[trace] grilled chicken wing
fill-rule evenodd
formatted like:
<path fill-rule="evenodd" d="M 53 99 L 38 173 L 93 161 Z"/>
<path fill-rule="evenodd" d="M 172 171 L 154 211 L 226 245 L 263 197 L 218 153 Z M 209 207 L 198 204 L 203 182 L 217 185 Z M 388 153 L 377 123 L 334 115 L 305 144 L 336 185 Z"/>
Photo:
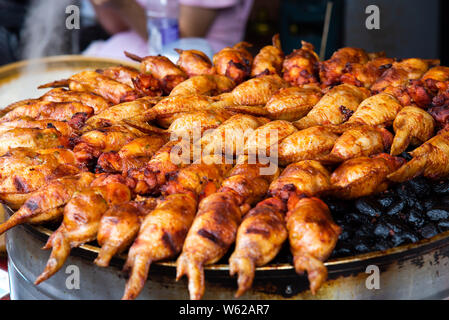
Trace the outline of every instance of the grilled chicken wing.
<path fill-rule="evenodd" d="M 78 102 L 86 106 L 90 107 L 94 110 L 94 114 L 97 114 L 108 108 L 110 104 L 107 100 L 100 96 L 90 92 L 84 92 L 68 90 L 64 88 L 54 88 L 43 95 L 40 99 L 44 101 L 59 102 Z"/>
<path fill-rule="evenodd" d="M 271 121 L 259 127 L 250 133 L 244 146 L 243 152 L 246 154 L 250 154 L 262 156 L 273 156 L 278 154 L 278 146 L 280 142 L 284 139 L 297 131 L 296 127 L 288 121 L 280 120 Z"/>
<path fill-rule="evenodd" d="M 271 182 L 278 177 L 280 171 L 277 165 L 273 165 L 256 161 L 249 156 L 244 155 L 238 158 L 237 163 L 224 180 L 219 191 L 224 192 L 232 193 L 241 209 L 242 215 L 246 214 L 250 207 L 260 201 L 267 192 Z"/>
<path fill-rule="evenodd" d="M 27 117 L 36 120 L 43 120 L 48 119 L 60 121 L 68 121 L 78 114 L 82 114 L 86 117 L 93 115 L 94 111 L 91 107 L 82 104 L 78 102 L 60 102 L 42 101 L 38 101 L 32 104 L 17 107 L 6 114 L 0 119 L 0 122 L 12 121 L 20 118 Z"/>
<path fill-rule="evenodd" d="M 293 86 L 296 86 L 311 83 L 319 83 L 318 77 L 317 66 L 319 61 L 319 57 L 314 51 L 314 47 L 312 44 L 302 41 L 302 48 L 294 50 L 292 53 L 285 57 L 285 59 L 283 62 L 283 78 Z"/>
<path fill-rule="evenodd" d="M 18 211 L 15 212 L 7 221 L 0 225 L 0 233 L 2 233 L 17 225 L 29 222 L 32 223 L 39 223 L 54 220 L 58 218 L 62 215 L 63 208 L 72 197 L 75 192 L 80 191 L 87 187 L 94 179 L 94 175 L 87 172 L 83 172 L 78 175 L 59 178 L 51 181 L 46 185 L 42 187 L 28 198 Z"/>
<path fill-rule="evenodd" d="M 168 128 L 172 122 L 176 119 L 178 114 L 183 113 L 213 109 L 211 105 L 213 101 L 210 97 L 202 95 L 185 95 L 180 96 L 171 96 L 163 99 L 140 116 L 133 118 L 138 120 L 136 122 L 148 121 L 152 121 L 156 120 L 163 127 Z"/>
<path fill-rule="evenodd" d="M 269 194 L 285 201 L 294 193 L 298 195 L 313 196 L 319 195 L 324 193 L 331 189 L 330 174 L 326 168 L 318 162 L 313 160 L 306 160 L 290 164 L 274 182 L 272 182 L 269 188 Z"/>
<path fill-rule="evenodd" d="M 126 66 L 114 66 L 103 69 L 97 69 L 96 72 L 103 75 L 116 81 L 124 84 L 132 88 L 134 87 L 133 79 L 135 79 L 140 74 L 138 70 L 134 68 Z"/>
<path fill-rule="evenodd" d="M 231 91 L 235 86 L 234 82 L 226 76 L 218 75 L 197 75 L 199 76 L 194 76 L 184 81 L 179 84 L 171 91 L 170 96 L 183 95 L 202 95 L 213 96 L 221 94 L 227 92 Z"/>
<path fill-rule="evenodd" d="M 390 174 L 388 177 L 391 181 L 398 182 L 403 182 L 413 178 L 421 174 L 428 178 L 435 179 L 446 177 L 449 173 L 449 131 L 443 129 L 441 132 L 411 152 L 409 153 L 413 158 L 396 171 Z"/>
<path fill-rule="evenodd" d="M 269 122 L 269 119 L 254 117 L 249 115 L 237 114 L 227 120 L 221 125 L 214 130 L 206 133 L 203 136 L 199 141 L 199 145 L 201 146 L 201 151 L 203 155 L 218 154 L 224 154 L 227 156 L 231 156 L 241 154 L 248 139 L 250 134 L 252 134 L 255 129 Z"/>
<path fill-rule="evenodd" d="M 182 252 L 177 261 L 177 279 L 180 279 L 183 275 L 187 274 L 189 278 L 189 286 L 190 298 L 194 300 L 200 300 L 204 293 L 204 275 L 203 266 L 217 262 L 226 252 L 234 241 L 237 230 L 241 217 L 241 211 L 234 197 L 229 193 L 223 192 L 219 192 L 209 196 L 201 201 L 196 217 L 190 229 L 183 246 Z"/>
<path fill-rule="evenodd" d="M 83 131 L 86 131 L 94 129 L 113 125 L 118 123 L 124 119 L 135 117 L 140 115 L 153 107 L 157 103 L 160 101 L 160 98 L 148 97 L 143 97 L 130 102 L 122 103 L 111 107 L 88 119 L 84 128 L 83 127 Z"/>
<path fill-rule="evenodd" d="M 444 101 L 444 95 L 437 96 L 439 93 L 447 89 L 449 81 L 449 67 L 441 66 L 436 66 L 431 68 L 425 73 L 421 79 L 417 80 L 411 80 L 406 88 L 406 92 L 410 98 L 410 102 L 412 102 L 421 108 L 425 108 L 432 104 L 433 106 L 437 106 Z M 407 96 L 404 93 L 403 96 Z"/>
<path fill-rule="evenodd" d="M 392 134 L 386 129 L 362 125 L 361 126 L 346 130 L 336 141 L 329 156 L 330 158 L 339 161 L 347 160 L 364 156 L 368 156 L 386 151 L 390 148 L 393 138 Z"/>
<path fill-rule="evenodd" d="M 421 78 L 428 69 L 433 65 L 439 64 L 439 60 L 427 60 L 415 58 L 411 58 L 409 59 L 405 59 L 401 61 L 393 63 L 392 67 L 385 71 L 379 79 L 375 82 L 371 88 L 372 91 L 377 93 L 382 91 L 389 87 L 404 87 L 408 84 L 409 80 L 415 80 Z"/>
<path fill-rule="evenodd" d="M 197 50 L 190 50 L 174 49 L 179 55 L 177 63 L 178 67 L 183 71 L 190 77 L 202 75 L 211 75 L 215 74 L 215 69 L 207 55 L 201 51 Z"/>
<path fill-rule="evenodd" d="M 287 238 L 287 232 L 284 221 L 284 216 L 286 209 L 284 202 L 277 198 L 269 198 L 264 200 L 246 214 L 237 232 L 235 249 L 229 260 L 230 275 L 238 274 L 238 290 L 235 297 L 239 297 L 252 286 L 256 266 L 263 266 L 272 260 L 278 253 Z"/>
<path fill-rule="evenodd" d="M 0 110 L 0 118 L 4 116 L 4 115 L 17 108 L 18 107 L 23 107 L 28 105 L 32 105 L 40 101 L 40 99 L 24 99 L 26 100 L 22 100 L 12 103 L 5 107 Z"/>
<path fill-rule="evenodd" d="M 57 130 L 62 136 L 71 137 L 76 137 L 78 133 L 73 127 L 71 127 L 69 123 L 65 121 L 49 120 L 50 119 L 44 120 L 35 120 L 26 117 L 22 117 L 15 120 L 9 121 L 8 122 L 0 123 L 0 135 L 7 131 L 11 130 L 15 128 L 28 128 L 41 129 L 41 130 L 49 128 L 53 128 Z"/>
<path fill-rule="evenodd" d="M 322 96 L 321 91 L 318 86 L 312 85 L 305 85 L 300 87 L 295 87 L 283 88 L 273 94 L 267 102 L 266 107 L 270 118 L 275 119 L 294 121 L 302 118 L 318 103 Z"/>
<path fill-rule="evenodd" d="M 344 162 L 331 174 L 331 184 L 334 186 L 332 191 L 335 196 L 346 199 L 351 199 L 370 195 L 385 191 L 389 184 L 387 176 L 398 169 L 404 162 L 403 158 L 394 157 L 387 154 L 381 154 L 370 157 L 361 157 L 348 160 Z"/>
<path fill-rule="evenodd" d="M 332 252 L 337 242 L 339 236 L 341 232 L 341 228 L 337 226 L 333 220 L 328 207 L 324 202 L 317 198 L 303 198 L 293 197 L 289 202 L 289 210 L 286 217 L 286 224 L 289 237 L 290 249 L 293 255 L 294 266 L 297 273 L 302 274 L 307 271 L 311 291 L 314 295 L 327 278 L 327 270 L 323 263 L 329 256 Z"/>
<path fill-rule="evenodd" d="M 142 289 L 147 278 L 149 269 L 152 262 L 163 260 L 176 256 L 181 250 L 184 241 L 196 213 L 197 202 L 194 198 L 187 194 L 173 194 L 168 196 L 149 214 L 144 218 L 137 237 L 129 251 L 127 260 L 124 267 L 124 271 L 130 271 L 130 277 L 127 282 L 124 295 L 122 299 L 135 299 Z"/>
<path fill-rule="evenodd" d="M 93 158 L 98 158 L 101 154 L 101 153 L 113 151 L 118 151 L 125 145 L 135 139 L 144 135 L 142 132 L 127 125 L 113 125 L 113 126 L 86 132 L 79 139 L 79 143 L 74 147 L 73 151 L 75 152 L 77 159 L 81 162 L 85 163 L 89 161 Z"/>
<path fill-rule="evenodd" d="M 123 102 L 135 100 L 140 94 L 135 90 L 127 85 L 111 79 L 94 71 L 83 71 L 72 76 L 68 79 L 60 80 L 39 86 L 39 88 L 58 87 L 68 87 L 74 91 L 88 91 L 96 94 L 115 104 Z"/>
<path fill-rule="evenodd" d="M 395 60 L 391 58 L 380 57 L 369 61 L 366 63 L 350 63 L 344 68 L 344 73 L 341 77 L 341 82 L 367 88 L 370 88 L 376 81 L 387 69 L 391 67 Z"/>
<path fill-rule="evenodd" d="M 95 70 L 99 73 L 116 81 L 124 84 L 130 87 L 135 89 L 139 94 L 147 96 L 158 96 L 162 95 L 162 84 L 153 76 L 149 74 L 140 73 L 138 70 L 131 67 L 121 66 L 108 67 L 110 68 Z"/>
<path fill-rule="evenodd" d="M 434 133 L 435 122 L 432 116 L 428 113 L 420 108 L 413 106 L 406 106 L 397 115 L 393 123 L 393 127 L 395 131 L 395 135 L 391 149 L 391 155 L 397 155 L 405 151 L 409 144 L 417 145 L 430 139 Z"/>
<path fill-rule="evenodd" d="M 173 138 L 173 136 L 178 137 L 193 138 L 195 134 L 198 135 L 197 139 L 201 137 L 206 130 L 213 129 L 224 123 L 228 119 L 233 115 L 229 112 L 223 109 L 219 109 L 215 110 L 211 109 L 212 110 L 197 111 L 179 114 L 177 118 L 173 121 L 169 127 L 166 132 L 171 134 Z"/>
<path fill-rule="evenodd" d="M 194 163 L 178 170 L 178 171 L 171 173 L 168 182 L 161 187 L 162 194 L 188 193 L 203 198 L 212 193 L 218 190 L 224 178 L 223 178 L 232 166 L 232 164 L 228 164 L 221 156 L 215 157 L 206 157 L 208 156 L 202 158 L 199 163 Z"/>
<path fill-rule="evenodd" d="M 97 162 L 97 167 L 99 167 L 105 172 L 120 172 L 125 173 L 132 169 L 136 169 L 141 167 L 148 162 L 153 155 L 168 141 L 167 137 L 162 135 L 149 135 L 147 136 L 139 137 L 124 145 L 118 152 L 112 151 L 101 154 Z"/>
<path fill-rule="evenodd" d="M 97 240 L 101 247 L 99 254 L 95 261 L 95 264 L 102 267 L 107 267 L 113 256 L 122 252 L 130 245 L 137 235 L 142 221 L 146 215 L 156 208 L 157 202 L 156 198 L 148 198 L 143 201 L 133 201 L 126 203 L 114 205 L 109 208 L 102 216 L 101 218 L 97 236 Z"/>
<path fill-rule="evenodd" d="M 324 86 L 328 86 L 335 85 L 341 82 L 341 78 L 344 73 L 345 69 L 348 64 L 355 63 L 364 64 L 369 61 L 369 57 L 367 53 L 362 49 L 356 48 L 346 47 L 340 49 L 333 53 L 330 59 L 325 61 L 321 62 L 319 66 L 320 70 L 319 71 L 320 80 Z"/>
<path fill-rule="evenodd" d="M 46 149 L 39 152 L 35 152 L 23 149 L 14 149 L 0 158 L 0 164 L 9 166 L 1 170 L 2 174 L 0 181 L 0 198 L 8 203 L 8 199 L 13 198 L 17 199 L 22 198 L 24 202 L 27 197 L 31 196 L 31 192 L 35 191 L 43 186 L 51 180 L 65 176 L 74 175 L 80 172 L 80 167 L 73 154 L 70 150 L 60 149 Z M 15 207 L 19 206 L 23 203 L 16 203 L 14 201 L 10 204 Z"/>
<path fill-rule="evenodd" d="M 279 163 L 284 165 L 301 160 L 324 160 L 328 159 L 329 154 L 338 138 L 338 135 L 333 131 L 331 127 L 323 126 L 316 126 L 301 130 L 296 132 L 287 137 L 280 142 L 278 151 L 279 157 Z"/>
<path fill-rule="evenodd" d="M 14 148 L 28 148 L 32 150 L 55 148 L 61 147 L 65 148 L 69 146 L 68 138 L 63 136 L 54 128 L 45 129 L 25 128 L 16 128 L 3 132 L 0 136 L 0 155 L 2 155 Z"/>
<path fill-rule="evenodd" d="M 141 63 L 141 72 L 144 73 L 149 74 L 156 78 L 162 85 L 163 90 L 165 94 L 169 94 L 172 90 L 176 86 L 183 81 L 187 79 L 187 74 L 173 63 L 165 56 L 153 56 L 139 57 L 133 54 L 129 53 L 125 51 L 125 55 L 131 59 L 137 61 Z"/>
<path fill-rule="evenodd" d="M 73 195 L 73 196 L 64 208 L 63 221 L 59 228 L 49 237 L 44 249 L 52 249 L 50 257 L 44 270 L 35 281 L 36 286 L 46 280 L 57 272 L 62 266 L 69 255 L 71 248 L 79 246 L 87 242 L 95 240 L 100 226 L 101 217 L 105 213 L 109 206 L 127 202 L 131 200 L 131 193 L 127 186 L 119 182 L 110 182 L 110 180 L 100 177 L 99 181 L 93 181 L 89 187 Z M 102 183 L 109 182 L 105 184 Z"/>
<path fill-rule="evenodd" d="M 244 42 L 240 42 L 235 45 L 231 48 L 227 47 L 216 53 L 213 57 L 213 63 L 215 67 L 217 74 L 226 76 L 232 80 L 237 84 L 239 84 L 245 80 L 250 75 L 253 58 L 246 48 L 251 46 L 251 44 Z"/>
<path fill-rule="evenodd" d="M 381 93 L 370 97 L 361 102 L 360 106 L 357 109 L 347 122 L 347 123 L 352 124 L 354 123 L 363 124 L 374 126 L 380 125 L 385 126 L 391 125 L 394 120 L 399 112 L 402 108 L 402 106 L 397 99 L 393 96 L 389 94 L 385 93 Z"/>
<path fill-rule="evenodd" d="M 251 71 L 251 77 L 257 77 L 263 75 L 274 74 L 281 75 L 281 71 L 284 58 L 284 54 L 281 47 L 280 37 L 278 33 L 272 37 L 272 45 L 267 46 L 263 47 L 260 51 L 254 58 Z"/>
<path fill-rule="evenodd" d="M 262 76 L 248 80 L 235 87 L 231 92 L 223 94 L 217 97 L 220 98 L 219 104 L 226 106 L 241 105 L 252 106 L 265 105 L 274 93 L 278 91 L 279 89 L 287 87 L 287 83 L 282 78 L 277 75 L 262 75 Z"/>
<path fill-rule="evenodd" d="M 338 125 L 348 120 L 357 109 L 360 103 L 370 95 L 369 90 L 351 85 L 343 84 L 332 88 L 325 94 L 306 116 L 295 122 L 295 126 L 299 129 L 304 129 L 316 125 L 331 124 Z"/>
<path fill-rule="evenodd" d="M 148 162 L 146 166 L 138 170 L 130 170 L 127 175 L 136 181 L 136 185 L 134 191 L 139 194 L 147 194 L 158 193 L 159 189 L 167 180 L 168 174 L 173 172 L 189 163 L 190 163 L 190 154 L 188 159 L 182 159 L 182 154 L 179 162 L 173 161 L 175 155 L 177 155 L 180 148 L 180 142 L 177 140 L 171 140 L 158 150 L 152 158 Z"/>

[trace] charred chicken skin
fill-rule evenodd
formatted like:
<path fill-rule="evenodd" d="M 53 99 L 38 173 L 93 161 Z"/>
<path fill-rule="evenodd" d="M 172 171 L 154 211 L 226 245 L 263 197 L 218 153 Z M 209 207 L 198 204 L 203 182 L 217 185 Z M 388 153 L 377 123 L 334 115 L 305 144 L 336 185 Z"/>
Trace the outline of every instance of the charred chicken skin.
<path fill-rule="evenodd" d="M 344 68 L 344 73 L 341 77 L 341 82 L 367 88 L 370 88 L 385 71 L 391 67 L 395 60 L 391 58 L 382 57 L 378 57 L 365 63 L 350 63 Z"/>
<path fill-rule="evenodd" d="M 151 158 L 167 141 L 167 137 L 159 135 L 149 135 L 147 136 L 139 137 L 126 144 L 117 152 L 115 151 L 105 152 L 100 155 L 97 162 L 97 168 L 101 168 L 101 171 L 113 173 L 116 172 L 120 172 L 125 174 L 132 169 L 138 169 L 145 165 Z"/>
<path fill-rule="evenodd" d="M 31 192 L 35 191 L 54 179 L 69 175 L 75 175 L 81 171 L 81 166 L 77 161 L 71 150 L 59 149 L 46 149 L 35 152 L 24 149 L 14 149 L 0 158 L 0 164 L 7 166 L 1 171 L 0 186 L 0 198 L 6 202 L 12 207 L 20 206 L 31 194 Z M 18 200 L 22 198 L 22 203 Z"/>
<path fill-rule="evenodd" d="M 20 209 L 11 216 L 7 221 L 0 225 L 0 233 L 2 233 L 17 225 L 29 222 L 32 223 L 42 223 L 42 222 L 55 220 L 61 216 L 64 207 L 71 198 L 75 192 L 80 191 L 89 186 L 94 179 L 94 175 L 90 173 L 86 172 L 78 175 L 65 177 L 53 180 L 35 192 L 28 198 Z"/>
<path fill-rule="evenodd" d="M 364 50 L 357 48 L 346 47 L 338 50 L 334 52 L 330 59 L 325 61 L 321 62 L 319 68 L 319 74 L 321 82 L 324 86 L 329 86 L 338 84 L 341 82 L 341 78 L 344 73 L 345 69 L 348 64 L 355 63 L 364 64 L 369 61 L 369 56 Z"/>
<path fill-rule="evenodd" d="M 279 33 L 272 37 L 272 45 L 266 46 L 260 50 L 260 51 L 254 58 L 251 71 L 251 77 L 257 77 L 263 75 L 274 74 L 281 75 L 281 71 L 284 58 L 284 54 L 281 47 L 280 38 Z"/>
<path fill-rule="evenodd" d="M 215 67 L 217 74 L 226 76 L 232 80 L 237 84 L 240 84 L 250 76 L 253 59 L 252 55 L 245 49 L 251 46 L 251 44 L 245 42 L 241 42 L 231 47 L 227 47 L 223 49 L 216 53 L 213 57 L 213 63 Z"/>
<path fill-rule="evenodd" d="M 311 83 L 318 83 L 318 68 L 319 56 L 315 53 L 313 45 L 304 41 L 301 41 L 302 47 L 303 48 L 294 50 L 291 54 L 287 55 L 284 60 L 282 70 L 284 79 L 293 86 L 298 86 Z"/>
<path fill-rule="evenodd" d="M 154 56 L 140 57 L 125 51 L 125 55 L 129 58 L 133 60 L 137 61 L 141 63 L 141 72 L 145 74 L 149 74 L 155 78 L 161 83 L 163 90 L 165 94 L 169 94 L 173 88 L 183 81 L 187 79 L 187 74 L 173 63 L 165 56 Z"/>

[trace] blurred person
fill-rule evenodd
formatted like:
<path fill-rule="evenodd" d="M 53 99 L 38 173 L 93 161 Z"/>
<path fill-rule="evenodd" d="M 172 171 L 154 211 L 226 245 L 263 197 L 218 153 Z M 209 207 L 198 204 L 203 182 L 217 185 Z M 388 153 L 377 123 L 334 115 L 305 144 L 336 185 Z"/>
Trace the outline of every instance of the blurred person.
<path fill-rule="evenodd" d="M 227 46 L 231 46 L 243 39 L 247 20 L 254 0 L 179 0 L 179 38 L 206 38 L 214 53 Z M 94 42 L 84 51 L 85 55 L 101 56 L 105 57 L 124 58 L 124 50 L 143 56 L 148 55 L 149 50 L 147 42 L 148 38 L 146 10 L 145 6 L 150 0 L 91 0 L 99 21 L 105 30 L 113 36 L 107 40 Z"/>

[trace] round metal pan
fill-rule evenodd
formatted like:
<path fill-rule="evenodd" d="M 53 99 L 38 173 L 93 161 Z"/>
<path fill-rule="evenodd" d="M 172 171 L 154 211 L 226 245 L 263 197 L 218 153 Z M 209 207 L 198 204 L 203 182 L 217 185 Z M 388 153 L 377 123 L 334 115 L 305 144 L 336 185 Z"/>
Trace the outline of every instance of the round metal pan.
<path fill-rule="evenodd" d="M 392 249 L 344 258 L 332 259 L 326 262 L 329 273 L 328 280 L 314 297 L 310 292 L 306 277 L 297 275 L 291 264 L 271 264 L 257 269 L 253 287 L 241 299 L 441 299 L 449 297 L 449 231 L 414 244 L 400 246 Z M 52 230 L 39 226 L 22 225 L 7 232 L 7 245 L 11 292 L 11 299 L 119 299 L 122 295 L 126 280 L 122 272 L 123 256 L 114 258 L 109 268 L 99 268 L 92 263 L 100 248 L 90 245 L 84 245 L 73 250 L 64 267 L 54 276 L 37 287 L 32 283 L 44 268 L 50 253 L 41 249 Z M 32 70 L 31 66 L 37 66 L 40 72 L 59 70 L 74 72 L 81 70 L 101 68 L 118 64 L 137 65 L 121 61 L 80 56 L 59 56 L 15 63 L 0 68 L 0 90 Z M 171 261 L 156 263 L 151 267 L 149 279 L 139 299 L 188 299 L 186 279 L 175 282 L 175 263 Z M 229 276 L 228 266 L 224 264 L 216 264 L 206 267 L 206 288 L 205 299 L 232 299 L 236 289 L 236 279 Z M 24 89 L 23 96 L 14 97 L 14 101 L 31 97 Z M 0 210 L 10 210 L 5 207 L 0 206 Z M 6 105 L 0 100 L 0 107 Z"/>

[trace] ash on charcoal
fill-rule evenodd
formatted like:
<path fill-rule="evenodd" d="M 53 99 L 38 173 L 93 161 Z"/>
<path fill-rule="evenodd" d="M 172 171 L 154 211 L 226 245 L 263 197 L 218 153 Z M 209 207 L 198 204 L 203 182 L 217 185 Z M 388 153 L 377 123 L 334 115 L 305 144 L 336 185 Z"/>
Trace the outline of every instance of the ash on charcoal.
<path fill-rule="evenodd" d="M 421 232 L 420 232 L 422 237 L 425 238 L 430 238 L 436 235 L 438 232 L 437 228 L 433 224 L 429 223 L 422 227 Z"/>
<path fill-rule="evenodd" d="M 449 218 L 449 212 L 447 209 L 443 208 L 432 208 L 432 209 L 427 211 L 426 214 L 426 215 L 430 220 L 434 221 L 438 221 L 442 220 L 447 219 Z"/>
<path fill-rule="evenodd" d="M 380 216 L 382 213 L 381 209 L 377 203 L 376 202 L 376 201 L 370 198 L 361 198 L 356 200 L 355 205 L 355 206 L 359 212 L 365 215 L 373 217 Z"/>
<path fill-rule="evenodd" d="M 407 218 L 408 216 L 408 222 L 413 226 L 417 228 L 421 227 L 424 224 L 425 220 L 423 212 L 415 208 L 411 208 L 408 213 Z"/>
<path fill-rule="evenodd" d="M 377 201 L 380 205 L 383 208 L 387 208 L 392 205 L 395 200 L 396 199 L 392 196 L 387 194 L 385 195 L 379 196 L 377 199 Z"/>
<path fill-rule="evenodd" d="M 399 200 L 395 202 L 387 209 L 386 214 L 387 214 L 391 216 L 396 215 L 400 212 L 405 208 L 406 202 L 405 200 Z"/>

